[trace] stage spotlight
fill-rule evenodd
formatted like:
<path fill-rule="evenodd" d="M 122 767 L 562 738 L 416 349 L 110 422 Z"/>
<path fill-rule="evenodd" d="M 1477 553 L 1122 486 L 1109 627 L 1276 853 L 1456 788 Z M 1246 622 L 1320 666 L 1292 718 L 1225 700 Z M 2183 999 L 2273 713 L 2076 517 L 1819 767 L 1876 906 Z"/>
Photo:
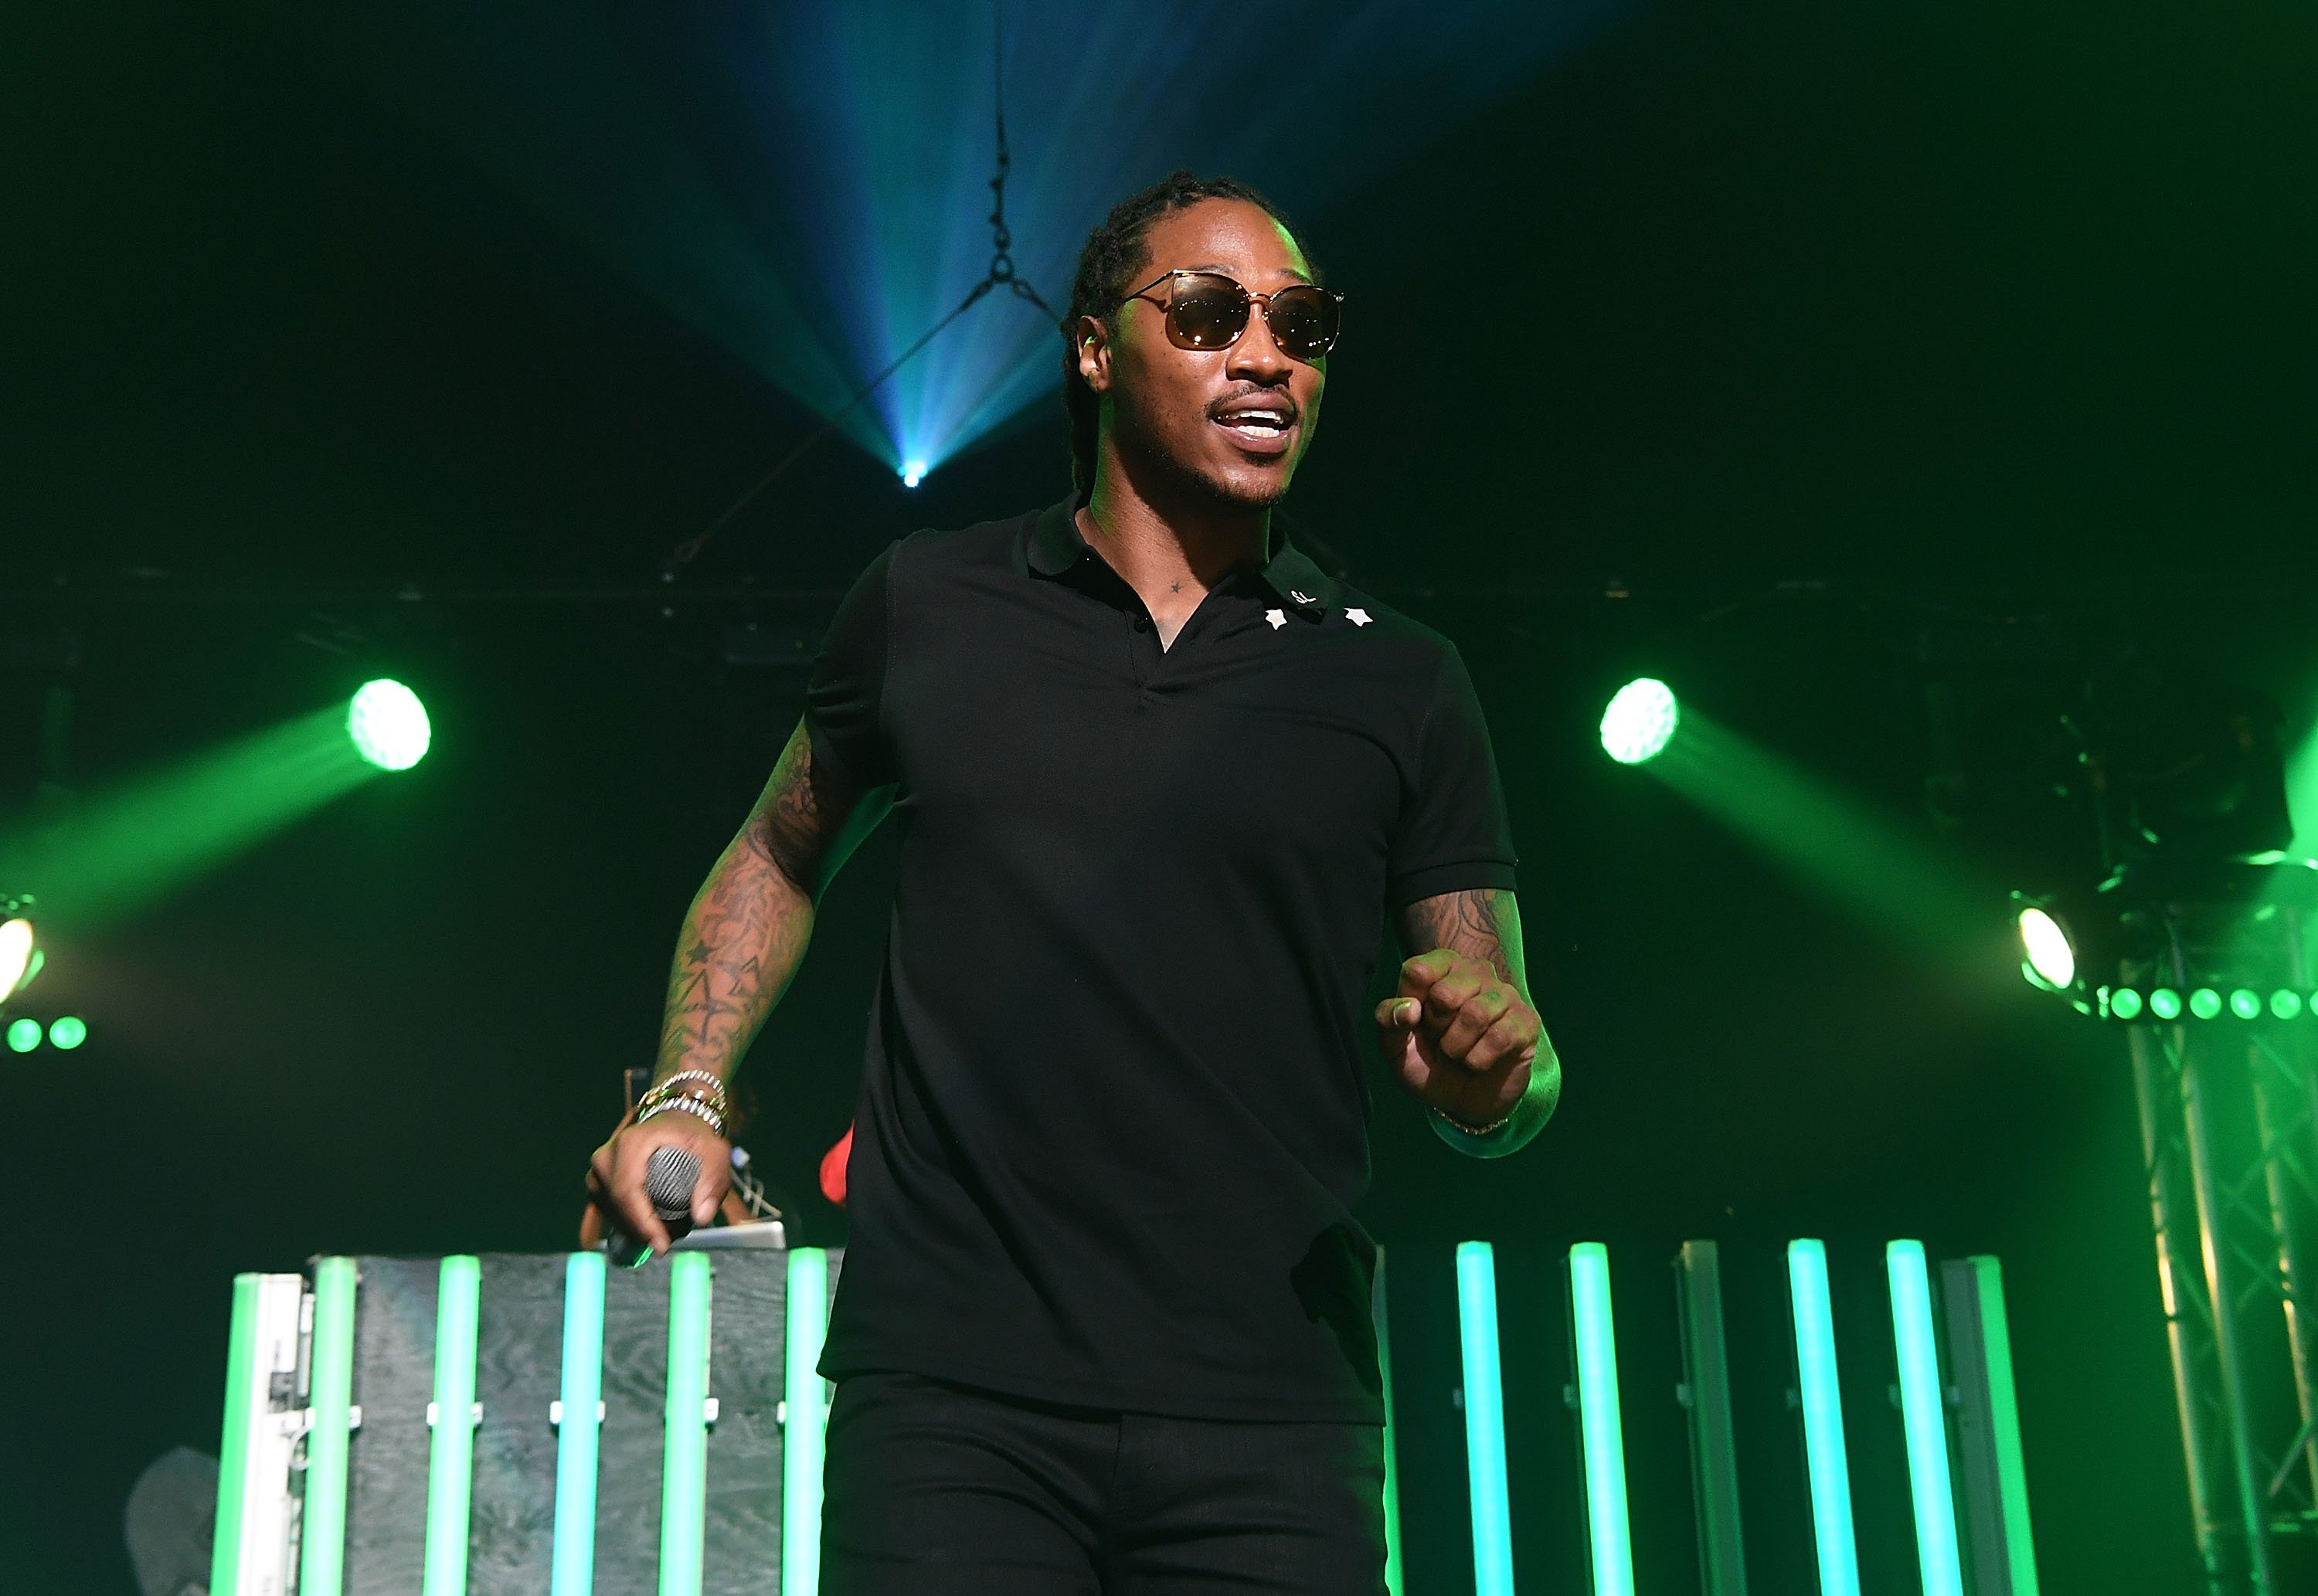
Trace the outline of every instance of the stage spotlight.
<path fill-rule="evenodd" d="M 2242 988 L 2233 991 L 2228 1000 L 2231 1012 L 2242 1019 L 2251 1020 L 2259 1017 L 2263 1007 L 2258 994 L 2250 990 Z"/>
<path fill-rule="evenodd" d="M 2023 972 L 2033 983 L 2058 992 L 2072 988 L 2078 970 L 2074 944 L 2059 921 L 2044 908 L 2032 905 L 2019 910 L 2017 928 L 2026 957 Z"/>
<path fill-rule="evenodd" d="M 2179 993 L 2169 988 L 2159 988 L 2151 994 L 2149 1001 L 2149 1011 L 2155 1018 L 2165 1021 L 2179 1019 L 2182 1010 L 2182 1001 Z"/>
<path fill-rule="evenodd" d="M 2213 1019 L 2222 1012 L 2223 1000 L 2219 993 L 2212 988 L 2200 988 L 2192 992 L 2188 1005 L 2192 1015 L 2200 1019 Z"/>
<path fill-rule="evenodd" d="M 383 770 L 397 771 L 411 768 L 424 758 L 431 743 L 431 725 L 423 704 L 413 691 L 400 682 L 382 677 L 364 684 L 353 697 L 347 713 L 346 731 L 364 760 Z"/>
<path fill-rule="evenodd" d="M 38 1020 L 26 1017 L 12 1021 L 5 1029 L 5 1039 L 9 1049 L 19 1054 L 29 1054 L 39 1046 L 43 1036 L 43 1029 Z"/>
<path fill-rule="evenodd" d="M 2137 1018 L 2143 1010 L 2143 1000 L 2140 992 L 2133 988 L 2123 988 L 2115 991 L 2109 999 L 2109 1013 L 2113 1018 L 2128 1021 Z"/>
<path fill-rule="evenodd" d="M 1646 677 L 1631 682 L 1619 690 L 1607 705 L 1599 726 L 1603 749 L 1618 763 L 1629 765 L 1642 764 L 1662 753 L 1674 738 L 1681 720 L 1676 696 L 1664 682 Z"/>
<path fill-rule="evenodd" d="M 2289 1020 L 2298 1018 L 2305 1007 L 2300 992 L 2291 990 L 2280 990 L 2273 992 L 2269 1004 L 2271 1012 L 2279 1019 Z"/>
<path fill-rule="evenodd" d="M 87 1038 L 87 1027 L 80 1017 L 68 1015 L 57 1018 L 48 1028 L 48 1038 L 51 1045 L 60 1050 L 68 1051 L 78 1048 Z"/>
<path fill-rule="evenodd" d="M 4 1000 L 26 982 L 37 969 L 37 940 L 32 921 L 20 916 L 0 922 L 0 1000 Z"/>
<path fill-rule="evenodd" d="M 914 489 L 920 485 L 928 469 L 927 462 L 913 459 L 905 462 L 902 473 L 902 480 L 904 488 Z"/>

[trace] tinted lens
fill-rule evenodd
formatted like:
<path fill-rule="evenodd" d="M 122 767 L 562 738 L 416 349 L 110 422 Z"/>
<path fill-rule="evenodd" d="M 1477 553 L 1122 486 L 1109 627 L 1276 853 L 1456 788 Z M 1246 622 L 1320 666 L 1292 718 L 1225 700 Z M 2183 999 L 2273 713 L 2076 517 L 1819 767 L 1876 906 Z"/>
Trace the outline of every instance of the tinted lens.
<path fill-rule="evenodd" d="M 1337 336 L 1341 311 L 1336 299 L 1320 289 L 1298 286 L 1280 291 L 1270 300 L 1266 318 L 1272 336 L 1281 350 L 1294 359 L 1308 362 L 1325 354 Z"/>
<path fill-rule="evenodd" d="M 1216 349 L 1231 345 L 1245 328 L 1250 305 L 1243 291 L 1230 281 L 1203 274 L 1190 274 L 1178 278 L 1169 304 L 1167 325 L 1172 341 L 1184 348 Z"/>

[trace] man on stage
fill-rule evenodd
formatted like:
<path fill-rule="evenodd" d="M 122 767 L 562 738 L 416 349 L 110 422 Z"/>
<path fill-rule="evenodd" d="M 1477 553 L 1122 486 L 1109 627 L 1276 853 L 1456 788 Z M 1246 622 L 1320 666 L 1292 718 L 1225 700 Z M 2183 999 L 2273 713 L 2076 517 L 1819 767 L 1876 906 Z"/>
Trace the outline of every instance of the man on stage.
<path fill-rule="evenodd" d="M 871 563 L 831 625 L 802 719 L 758 804 L 694 901 L 675 963 L 656 1085 L 642 1118 L 595 1154 L 597 1199 L 656 1249 L 669 1241 L 642 1189 L 651 1152 L 672 1143 L 698 1159 L 694 1222 L 711 1215 L 726 1181 L 723 1086 L 805 953 L 816 896 L 854 840 L 890 810 L 901 829 L 899 884 L 869 1040 L 849 1179 L 851 1233 L 822 1370 L 838 1384 L 828 1434 L 822 1588 L 835 1595 L 1382 1592 L 1381 1396 L 1369 1303 L 1374 1248 L 1351 1213 L 1369 1174 L 1361 1008 L 1385 912 L 1411 955 L 1373 1021 L 1392 1067 L 1450 1146 L 1480 1158 L 1515 1151 L 1552 1115 L 1560 1071 L 1525 988 L 1509 832 L 1484 723 L 1461 660 L 1446 641 L 1323 573 L 1270 523 L 1316 427 L 1341 309 L 1273 208 L 1243 184 L 1177 174 L 1116 208 L 1083 254 L 1064 336 L 1077 493 L 1045 512 L 902 540 Z"/>

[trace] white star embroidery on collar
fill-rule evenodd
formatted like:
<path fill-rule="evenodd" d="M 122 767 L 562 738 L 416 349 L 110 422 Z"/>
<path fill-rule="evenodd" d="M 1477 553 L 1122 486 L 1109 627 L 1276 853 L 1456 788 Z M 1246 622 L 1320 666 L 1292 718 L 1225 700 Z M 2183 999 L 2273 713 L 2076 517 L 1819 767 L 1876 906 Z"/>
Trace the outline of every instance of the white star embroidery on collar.
<path fill-rule="evenodd" d="M 1265 611 L 1265 618 L 1275 631 L 1283 628 L 1286 623 L 1286 616 L 1282 609 L 1273 608 Z"/>
<path fill-rule="evenodd" d="M 1372 619 L 1363 608 L 1352 607 L 1346 610 L 1346 615 L 1358 628 L 1371 623 Z"/>

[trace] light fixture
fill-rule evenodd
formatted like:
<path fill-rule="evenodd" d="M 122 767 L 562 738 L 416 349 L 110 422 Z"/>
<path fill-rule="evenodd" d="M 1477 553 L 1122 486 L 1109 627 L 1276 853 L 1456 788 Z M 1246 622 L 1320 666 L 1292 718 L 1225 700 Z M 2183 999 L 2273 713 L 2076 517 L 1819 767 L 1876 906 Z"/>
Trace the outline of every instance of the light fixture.
<path fill-rule="evenodd" d="M 1467 1446 L 1475 1596 L 1512 1596 L 1514 1585 L 1501 1373 L 1493 1248 L 1487 1242 L 1459 1242 L 1455 1253 L 1462 1376 L 1462 1401 Z"/>
<path fill-rule="evenodd" d="M 5 1032 L 6 1044 L 11 1050 L 19 1054 L 28 1054 L 38 1048 L 43 1036 L 43 1028 L 38 1020 L 26 1017 L 21 1017 L 8 1024 Z"/>
<path fill-rule="evenodd" d="M 2022 973 L 2034 984 L 2053 991 L 2067 991 L 2074 986 L 2077 975 L 2077 959 L 2073 942 L 2062 924 L 2046 908 L 2031 903 L 2019 910 L 2016 925 L 2026 957 Z"/>
<path fill-rule="evenodd" d="M 299 1596 L 341 1596 L 343 1583 L 352 1403 L 354 1324 L 358 1287 L 357 1268 L 352 1257 L 336 1256 L 319 1259 L 313 1269 L 309 1421 L 304 1436 L 306 1460 L 300 1534 Z"/>
<path fill-rule="evenodd" d="M 1819 1239 L 1792 1241 L 1787 1251 L 1800 1406 L 1802 1418 L 1809 1490 L 1820 1596 L 1861 1596 L 1825 1248 Z"/>
<path fill-rule="evenodd" d="M 0 922 L 0 1000 L 4 1000 L 26 982 L 36 970 L 37 937 L 33 922 L 21 914 Z"/>
<path fill-rule="evenodd" d="M 2169 1022 L 2179 1018 L 2182 1011 L 2182 1000 L 2179 992 L 2170 988 L 2159 988 L 2151 993 L 2148 1003 L 2149 1012 L 2157 1019 Z"/>
<path fill-rule="evenodd" d="M 2108 1001 L 2108 1011 L 2111 1017 L 2118 1020 L 2130 1021 L 2135 1019 L 2143 1013 L 2144 1005 L 2142 994 L 2134 988 L 2121 988 L 2111 993 Z"/>
<path fill-rule="evenodd" d="M 425 757 L 431 743 L 431 722 L 418 695 L 403 684 L 387 677 L 366 682 L 350 700 L 346 723 L 347 733 L 363 759 L 382 770 L 399 771 L 412 767 Z"/>
<path fill-rule="evenodd" d="M 1887 1244 L 1887 1259 L 1902 1416 L 1917 1535 L 1918 1564 L 1924 1596 L 1964 1596 L 1954 1490 L 1949 1464 L 1945 1390 L 1941 1376 L 1927 1261 L 1921 1242 L 1902 1239 Z"/>
<path fill-rule="evenodd" d="M 471 1525 L 481 1282 L 480 1259 L 471 1255 L 444 1257 L 439 1268 L 430 1443 L 420 1596 L 463 1596 L 466 1587 Z"/>
<path fill-rule="evenodd" d="M 2228 1000 L 2231 1012 L 2241 1019 L 2251 1020 L 2259 1017 L 2262 1011 L 2262 1002 L 2258 994 L 2251 990 L 2241 988 L 2232 991 Z"/>
<path fill-rule="evenodd" d="M 699 1592 L 703 1575 L 706 1474 L 706 1406 L 709 1381 L 712 1261 L 706 1253 L 687 1251 L 671 1256 L 662 1459 L 662 1491 L 659 1571 L 660 1590 L 666 1596 Z"/>
<path fill-rule="evenodd" d="M 606 1285 L 606 1256 L 600 1251 L 571 1253 L 567 1259 L 560 1381 L 560 1405 L 550 1596 L 588 1596 L 593 1590 L 599 1452 L 605 1303 Z"/>
<path fill-rule="evenodd" d="M 911 460 L 904 463 L 902 473 L 903 485 L 908 489 L 915 489 L 921 484 L 929 468 L 926 462 L 920 460 Z"/>
<path fill-rule="evenodd" d="M 828 1325 L 828 1256 L 822 1248 L 795 1247 L 787 1254 L 786 1278 L 785 1393 L 783 1430 L 784 1496 L 779 1590 L 786 1596 L 818 1596 L 825 1426 L 827 1413 L 826 1382 L 817 1370 Z"/>
<path fill-rule="evenodd" d="M 69 1051 L 78 1048 L 87 1038 L 87 1027 L 84 1020 L 77 1016 L 67 1015 L 55 1019 L 48 1028 L 48 1037 L 51 1045 L 60 1050 Z"/>
<path fill-rule="evenodd" d="M 1635 1590 L 1607 1253 L 1604 1243 L 1576 1244 L 1568 1254 L 1571 1312 L 1577 1358 L 1577 1386 L 1595 1596 L 1634 1596 Z"/>
<path fill-rule="evenodd" d="M 2200 1019 L 2213 1019 L 2222 1012 L 2223 1000 L 2218 991 L 2211 988 L 2200 988 L 2192 992 L 2188 1004 L 2191 1014 Z"/>
<path fill-rule="evenodd" d="M 1678 703 L 1669 686 L 1656 678 L 1643 677 L 1626 684 L 1609 702 L 1599 724 L 1601 745 L 1614 761 L 1628 765 L 1642 764 L 1662 753 L 1675 737 L 1680 720 Z"/>
<path fill-rule="evenodd" d="M 2300 992 L 2288 989 L 2282 989 L 2273 992 L 2269 1005 L 2271 1012 L 2279 1019 L 2290 1020 L 2297 1018 L 2304 1012 L 2305 1003 Z"/>

